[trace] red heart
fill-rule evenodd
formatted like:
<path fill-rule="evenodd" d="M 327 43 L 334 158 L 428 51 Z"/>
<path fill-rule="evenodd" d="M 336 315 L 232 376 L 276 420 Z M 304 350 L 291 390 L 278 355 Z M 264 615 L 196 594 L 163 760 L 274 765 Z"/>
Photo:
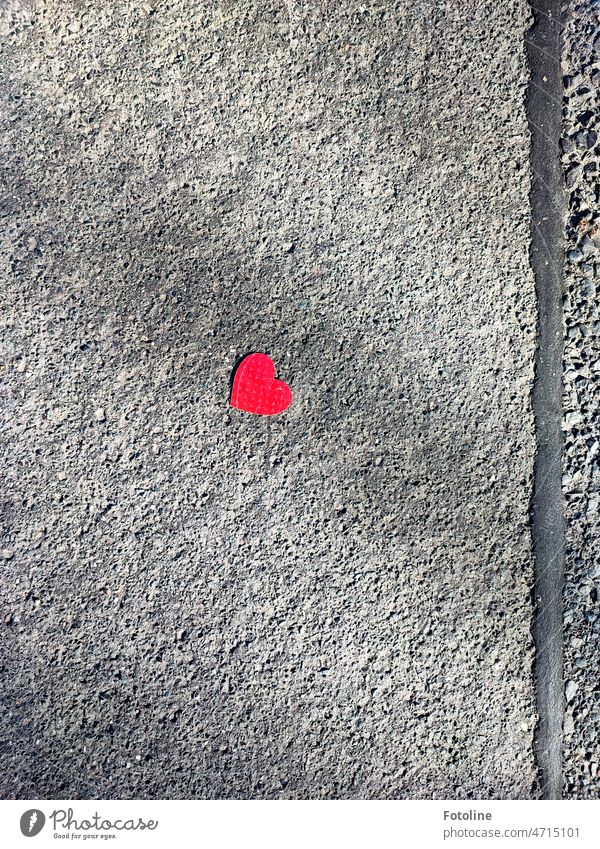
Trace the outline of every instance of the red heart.
<path fill-rule="evenodd" d="M 236 370 L 232 389 L 230 402 L 232 407 L 248 412 L 263 415 L 272 415 L 282 412 L 291 404 L 292 396 L 290 388 L 282 381 L 275 379 L 275 365 L 269 357 L 262 353 L 255 353 L 244 358 Z"/>

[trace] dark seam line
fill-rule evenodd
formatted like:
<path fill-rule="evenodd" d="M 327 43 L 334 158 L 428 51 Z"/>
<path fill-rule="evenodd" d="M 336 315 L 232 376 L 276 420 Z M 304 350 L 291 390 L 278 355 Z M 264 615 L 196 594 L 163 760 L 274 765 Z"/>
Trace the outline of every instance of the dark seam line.
<path fill-rule="evenodd" d="M 538 44 L 531 40 L 526 38 L 525 41 L 528 46 L 529 47 L 544 55 L 554 63 L 555 63 L 557 67 L 560 67 L 560 59 L 556 57 L 546 49 Z M 547 46 L 553 46 L 551 43 Z"/>
<path fill-rule="evenodd" d="M 563 337 L 562 298 L 563 280 L 564 196 L 560 151 L 562 83 L 557 25 L 560 21 L 560 0 L 537 0 L 537 5 L 530 4 L 535 22 L 525 37 L 530 76 L 527 94 L 527 112 L 531 137 L 530 172 L 531 239 L 530 260 L 535 279 L 538 314 L 537 339 L 532 403 L 536 432 L 536 453 L 531 511 L 531 528 L 535 565 L 532 632 L 535 646 L 534 676 L 538 718 L 534 745 L 541 786 L 538 794 L 545 799 L 561 799 L 563 780 L 562 755 L 562 733 L 564 713 L 563 635 L 564 525 L 561 485 L 563 440 L 561 426 Z"/>

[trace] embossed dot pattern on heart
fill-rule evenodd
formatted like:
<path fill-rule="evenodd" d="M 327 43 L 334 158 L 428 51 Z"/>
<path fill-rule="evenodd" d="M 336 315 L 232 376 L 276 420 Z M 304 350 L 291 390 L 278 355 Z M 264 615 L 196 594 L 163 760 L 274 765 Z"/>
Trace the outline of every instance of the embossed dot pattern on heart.
<path fill-rule="evenodd" d="M 243 359 L 235 373 L 231 395 L 230 403 L 232 407 L 243 411 L 261 415 L 274 415 L 284 411 L 292 403 L 292 394 L 288 385 L 282 381 L 275 378 L 275 366 L 273 362 L 266 354 L 256 352 Z"/>

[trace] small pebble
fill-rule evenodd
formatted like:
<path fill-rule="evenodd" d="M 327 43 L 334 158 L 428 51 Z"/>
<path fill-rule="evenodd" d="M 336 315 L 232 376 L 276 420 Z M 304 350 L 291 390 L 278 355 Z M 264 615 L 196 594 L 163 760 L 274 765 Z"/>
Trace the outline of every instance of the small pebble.
<path fill-rule="evenodd" d="M 565 692 L 565 696 L 567 703 L 571 702 L 574 698 L 578 690 L 578 685 L 574 680 L 570 680 L 566 682 Z"/>

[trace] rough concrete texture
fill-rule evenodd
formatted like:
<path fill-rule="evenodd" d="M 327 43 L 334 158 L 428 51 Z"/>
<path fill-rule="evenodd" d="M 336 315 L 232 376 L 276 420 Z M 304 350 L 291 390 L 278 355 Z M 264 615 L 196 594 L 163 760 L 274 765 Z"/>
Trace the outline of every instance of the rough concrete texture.
<path fill-rule="evenodd" d="M 600 1 L 591 0 L 585 3 L 565 2 L 563 21 L 563 49 L 564 95 L 562 148 L 569 207 L 564 301 L 565 331 L 563 428 L 565 432 L 563 489 L 566 505 L 565 660 L 565 695 L 567 706 L 564 728 L 564 793 L 569 798 L 597 798 L 600 794 L 600 685 L 599 673 L 600 610 L 598 599 L 600 584 L 600 443 L 599 424 L 600 392 L 600 312 L 598 298 L 600 251 Z"/>
<path fill-rule="evenodd" d="M 528 797 L 537 793 L 532 749 L 531 542 L 528 521 L 534 447 L 530 399 L 535 331 L 534 288 L 528 264 L 528 133 L 523 101 L 527 77 L 522 39 L 530 21 L 526 0 L 286 3 L 282 2 L 11 2 L 2 2 L 2 158 L 7 182 L 2 230 L 3 416 L 2 464 L 4 713 L 3 795 L 22 797 L 232 797 L 265 798 Z M 253 349 L 268 352 L 294 393 L 294 405 L 280 417 L 264 419 L 228 409 L 228 381 L 236 359 Z"/>

